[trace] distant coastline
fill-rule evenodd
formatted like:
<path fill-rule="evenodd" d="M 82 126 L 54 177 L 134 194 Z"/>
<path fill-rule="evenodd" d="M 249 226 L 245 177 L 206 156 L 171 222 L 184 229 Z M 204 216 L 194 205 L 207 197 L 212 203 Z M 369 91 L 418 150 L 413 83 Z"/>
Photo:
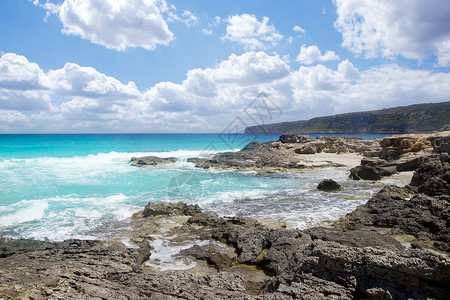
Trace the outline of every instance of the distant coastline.
<path fill-rule="evenodd" d="M 450 123 L 450 101 L 445 102 L 421 104 L 391 108 L 379 110 L 362 112 L 348 113 L 315 118 L 308 120 L 276 123 L 247 127 L 244 133 L 251 133 L 258 134 L 262 133 L 283 134 L 295 133 L 300 134 L 387 134 L 428 133 L 438 131 Z"/>

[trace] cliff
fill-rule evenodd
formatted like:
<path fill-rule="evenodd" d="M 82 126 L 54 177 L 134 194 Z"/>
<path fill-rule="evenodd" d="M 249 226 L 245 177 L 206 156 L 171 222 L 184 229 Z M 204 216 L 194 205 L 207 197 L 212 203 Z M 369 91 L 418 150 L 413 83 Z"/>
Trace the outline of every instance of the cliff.
<path fill-rule="evenodd" d="M 384 109 L 380 110 L 363 112 L 349 113 L 315 118 L 307 120 L 269 124 L 247 127 L 244 133 L 303 133 L 307 134 L 312 133 L 338 133 L 353 134 L 357 133 L 372 134 L 393 134 L 416 133 L 424 133 L 438 131 L 450 123 L 450 101 L 445 102 L 422 104 Z"/>

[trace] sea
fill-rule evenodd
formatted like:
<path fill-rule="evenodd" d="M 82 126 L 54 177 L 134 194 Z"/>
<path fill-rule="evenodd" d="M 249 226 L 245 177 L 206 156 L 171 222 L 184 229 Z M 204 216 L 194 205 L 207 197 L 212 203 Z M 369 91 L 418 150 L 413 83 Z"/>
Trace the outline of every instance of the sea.
<path fill-rule="evenodd" d="M 198 204 L 202 210 L 212 210 L 223 216 L 248 216 L 256 218 L 276 219 L 287 223 L 288 227 L 304 229 L 337 219 L 364 203 L 385 184 L 406 184 L 396 179 L 386 179 L 378 183 L 348 180 L 348 169 L 326 168 L 299 173 L 287 172 L 279 174 L 260 175 L 252 171 L 205 169 L 196 168 L 189 158 L 198 157 L 210 157 L 220 152 L 237 151 L 251 141 L 265 142 L 279 139 L 279 134 L 237 134 L 219 133 L 215 134 L 36 134 L 0 135 L 0 237 L 4 239 L 17 239 L 21 238 L 54 241 L 70 239 L 106 239 L 113 233 L 118 224 L 124 222 L 150 202 L 161 202 L 170 203 L 182 201 L 191 204 Z M 176 163 L 158 166 L 135 167 L 130 164 L 130 158 L 143 156 L 176 157 Z M 315 188 L 323 178 L 330 178 L 339 182 L 344 188 L 336 193 L 321 192 Z M 380 137 L 375 135 L 362 135 L 363 138 Z"/>

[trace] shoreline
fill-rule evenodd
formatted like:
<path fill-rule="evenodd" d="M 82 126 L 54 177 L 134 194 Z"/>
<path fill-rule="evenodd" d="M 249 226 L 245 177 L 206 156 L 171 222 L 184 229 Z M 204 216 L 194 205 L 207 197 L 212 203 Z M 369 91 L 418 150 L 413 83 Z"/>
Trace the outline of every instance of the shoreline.
<path fill-rule="evenodd" d="M 289 169 L 301 160 L 303 165 L 299 170 L 307 170 L 311 167 L 338 164 L 375 172 L 394 166 L 403 170 L 414 162 L 414 169 L 389 175 L 410 178 L 411 184 L 405 187 L 387 186 L 351 213 L 325 227 L 318 226 L 304 230 L 288 229 L 282 222 L 257 220 L 247 217 L 220 217 L 214 212 L 201 212 L 198 206 L 183 204 L 148 204 L 143 211 L 134 215 L 129 230 L 108 241 L 89 241 L 71 240 L 55 243 L 26 240 L 14 240 L 0 244 L 0 274 L 4 280 L 0 285 L 0 297 L 45 299 L 50 298 L 92 298 L 209 299 L 308 299 L 312 297 L 346 299 L 360 298 L 383 299 L 429 298 L 446 299 L 450 294 L 450 254 L 449 228 L 445 222 L 450 194 L 448 190 L 449 159 L 447 153 L 435 154 L 432 147 L 398 157 L 381 163 L 379 157 L 371 156 L 359 167 L 362 157 L 357 153 L 323 153 L 290 155 L 297 160 L 270 160 L 266 153 L 278 145 L 282 152 L 301 152 L 305 145 L 318 146 L 317 140 L 303 140 L 302 143 L 271 143 L 256 155 L 243 151 L 235 155 L 245 161 L 259 157 L 267 158 L 267 165 L 258 165 L 263 169 L 281 163 Z M 198 263 L 196 268 L 185 270 L 159 270 L 150 264 L 153 254 L 162 264 L 172 248 L 177 248 L 180 266 Z M 392 155 L 399 150 L 390 144 L 381 149 L 380 153 Z M 237 157 L 224 156 L 228 159 L 216 161 L 224 166 Z"/>

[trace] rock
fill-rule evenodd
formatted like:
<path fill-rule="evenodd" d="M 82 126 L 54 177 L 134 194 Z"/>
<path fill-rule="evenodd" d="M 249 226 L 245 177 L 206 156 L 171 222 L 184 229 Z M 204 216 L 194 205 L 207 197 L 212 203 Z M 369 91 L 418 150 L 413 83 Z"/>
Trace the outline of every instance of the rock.
<path fill-rule="evenodd" d="M 398 158 L 401 154 L 412 152 L 418 152 L 428 148 L 432 148 L 431 142 L 427 139 L 421 138 L 417 138 L 405 136 L 398 137 L 391 137 L 385 138 L 379 142 L 382 148 L 379 156 L 380 158 L 390 160 Z"/>
<path fill-rule="evenodd" d="M 378 158 L 370 157 L 366 157 L 361 160 L 361 165 L 373 166 L 377 166 L 386 164 L 387 162 L 386 160 Z"/>
<path fill-rule="evenodd" d="M 365 180 L 380 180 L 381 178 L 381 173 L 376 167 L 364 165 L 363 166 L 359 166 L 355 167 L 350 170 L 350 175 L 349 177 L 354 180 L 358 180 L 362 179 Z"/>
<path fill-rule="evenodd" d="M 200 207 L 197 204 L 193 205 L 186 204 L 182 202 L 176 203 L 148 203 L 143 210 L 133 215 L 134 218 L 141 218 L 152 217 L 161 215 L 168 216 L 173 216 L 177 215 L 182 216 L 192 216 L 201 213 Z"/>
<path fill-rule="evenodd" d="M 433 146 L 433 151 L 436 153 L 446 153 L 450 154 L 450 136 L 445 136 L 443 137 L 431 138 L 431 139 Z"/>
<path fill-rule="evenodd" d="M 313 139 L 308 136 L 304 135 L 280 135 L 279 140 L 282 143 L 304 143 L 308 142 L 312 140 Z"/>
<path fill-rule="evenodd" d="M 174 163 L 178 160 L 177 159 L 172 157 L 166 158 L 162 158 L 154 156 L 145 156 L 147 157 L 143 157 L 137 158 L 135 157 L 131 158 L 130 163 L 133 166 L 142 167 L 140 166 L 153 165 L 151 166 L 165 164 Z"/>
<path fill-rule="evenodd" d="M 300 154 L 315 154 L 317 150 L 316 148 L 310 145 L 305 147 L 304 147 L 300 149 L 296 149 L 295 152 L 295 153 Z"/>
<path fill-rule="evenodd" d="M 397 167 L 395 166 L 378 166 L 376 167 L 375 167 L 379 172 L 381 176 L 391 176 L 393 174 L 397 173 Z"/>
<path fill-rule="evenodd" d="M 251 142 L 248 144 L 243 148 L 242 147 L 242 151 L 247 151 L 256 149 L 257 147 L 260 143 L 256 141 L 252 141 L 254 142 Z"/>
<path fill-rule="evenodd" d="M 341 187 L 337 182 L 331 179 L 324 179 L 318 184 L 317 189 L 319 190 L 328 191 L 332 191 L 339 190 Z"/>
<path fill-rule="evenodd" d="M 427 181 L 433 177 L 438 176 L 444 176 L 446 172 L 450 171 L 449 162 L 448 164 L 449 158 L 449 154 L 443 153 L 439 155 L 437 154 L 421 158 L 418 163 L 418 167 L 415 172 L 413 176 L 411 181 L 411 185 L 415 186 L 419 186 Z"/>

